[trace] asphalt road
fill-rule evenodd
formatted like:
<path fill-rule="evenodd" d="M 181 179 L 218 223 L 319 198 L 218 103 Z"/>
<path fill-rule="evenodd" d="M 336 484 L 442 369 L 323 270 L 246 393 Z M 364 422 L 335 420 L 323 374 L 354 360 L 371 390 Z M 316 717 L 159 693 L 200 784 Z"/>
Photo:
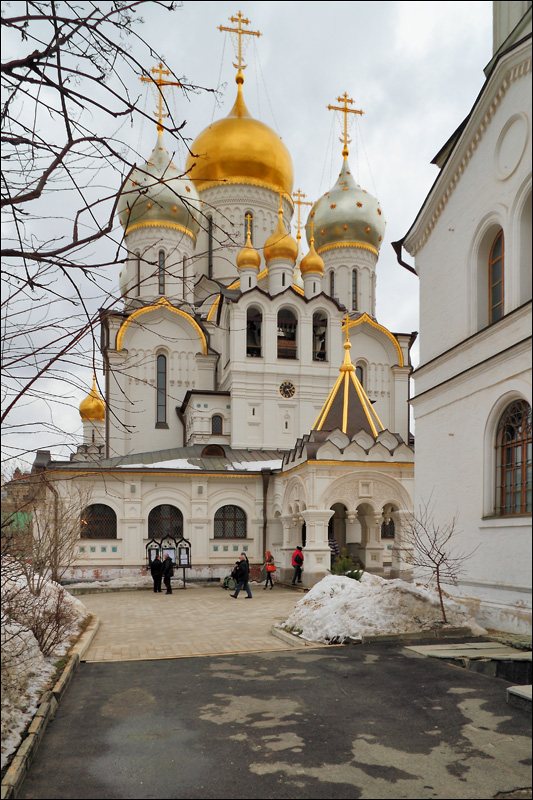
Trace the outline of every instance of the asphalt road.
<path fill-rule="evenodd" d="M 531 786 L 531 724 L 528 713 L 506 705 L 506 682 L 410 653 L 396 645 L 371 645 L 340 648 L 170 660 L 81 664 L 48 730 L 18 797 L 23 798 L 375 798 L 487 798 Z"/>

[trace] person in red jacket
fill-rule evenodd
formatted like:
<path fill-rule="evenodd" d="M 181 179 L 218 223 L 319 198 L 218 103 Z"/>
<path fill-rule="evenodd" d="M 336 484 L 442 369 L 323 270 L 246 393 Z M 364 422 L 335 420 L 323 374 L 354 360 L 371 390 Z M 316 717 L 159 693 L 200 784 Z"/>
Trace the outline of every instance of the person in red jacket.
<path fill-rule="evenodd" d="M 295 582 L 302 583 L 302 570 L 304 559 L 303 551 L 301 546 L 297 546 L 292 555 L 291 563 L 294 570 L 294 574 L 292 582 L 292 586 L 297 583 Z"/>

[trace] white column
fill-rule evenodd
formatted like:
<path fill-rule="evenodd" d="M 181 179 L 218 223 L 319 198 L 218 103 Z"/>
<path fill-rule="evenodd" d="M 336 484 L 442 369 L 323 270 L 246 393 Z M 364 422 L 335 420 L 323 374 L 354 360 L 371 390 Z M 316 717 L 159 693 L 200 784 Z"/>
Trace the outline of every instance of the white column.
<path fill-rule="evenodd" d="M 305 298 L 310 299 L 319 294 L 322 290 L 322 272 L 318 273 L 306 273 L 303 277 Z"/>
<path fill-rule="evenodd" d="M 249 291 L 257 286 L 257 269 L 254 267 L 246 268 L 248 267 L 243 267 L 239 270 L 240 276 L 240 288 L 243 293 Z"/>
<path fill-rule="evenodd" d="M 335 512 L 329 508 L 321 510 L 309 510 L 302 512 L 302 516 L 306 523 L 306 545 L 304 551 L 304 564 L 303 583 L 307 586 L 312 586 L 324 577 L 328 573 L 330 565 L 330 550 L 328 542 L 328 522 Z"/>
<path fill-rule="evenodd" d="M 391 577 L 396 578 L 400 578 L 408 581 L 412 579 L 412 567 L 406 558 L 406 554 L 410 552 L 412 548 L 405 545 L 403 541 L 403 532 L 407 529 L 411 515 L 409 511 L 403 510 L 394 512 L 391 515 L 394 521 L 395 527 L 395 534 L 392 553 L 392 558 Z"/>
<path fill-rule="evenodd" d="M 381 539 L 382 512 L 371 515 L 367 515 L 365 519 L 367 526 L 368 534 L 367 541 L 362 551 L 362 558 L 367 572 L 375 573 L 379 574 L 383 572 L 383 552 L 384 548 Z"/>
<path fill-rule="evenodd" d="M 268 263 L 269 276 L 269 294 L 273 296 L 285 290 L 292 285 L 292 279 L 294 268 L 294 263 L 285 259 L 274 259 Z"/>

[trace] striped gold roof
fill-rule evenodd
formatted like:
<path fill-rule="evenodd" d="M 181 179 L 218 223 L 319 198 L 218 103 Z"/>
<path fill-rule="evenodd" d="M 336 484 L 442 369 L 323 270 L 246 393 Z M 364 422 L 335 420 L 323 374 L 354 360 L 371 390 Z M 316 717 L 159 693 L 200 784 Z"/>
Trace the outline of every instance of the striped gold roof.
<path fill-rule="evenodd" d="M 345 354 L 343 363 L 340 369 L 340 373 L 313 427 L 316 431 L 331 431 L 337 429 L 351 437 L 361 430 L 365 430 L 374 437 L 385 429 L 357 376 L 356 371 L 350 357 L 351 343 L 348 337 L 348 325 L 345 325 L 346 339 L 344 345 Z"/>

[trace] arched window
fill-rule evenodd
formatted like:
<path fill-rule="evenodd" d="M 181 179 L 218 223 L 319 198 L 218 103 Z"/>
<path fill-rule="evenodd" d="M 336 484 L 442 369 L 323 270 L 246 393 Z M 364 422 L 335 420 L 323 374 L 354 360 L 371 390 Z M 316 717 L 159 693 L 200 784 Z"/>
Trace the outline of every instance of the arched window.
<path fill-rule="evenodd" d="M 499 421 L 496 437 L 496 515 L 506 515 L 532 513 L 532 451 L 531 408 L 528 403 L 522 400 L 516 400 L 506 408 Z"/>
<path fill-rule="evenodd" d="M 162 250 L 160 250 L 158 256 L 158 292 L 161 296 L 165 294 L 165 252 Z"/>
<path fill-rule="evenodd" d="M 352 310 L 357 310 L 358 306 L 357 298 L 358 292 L 358 279 L 357 270 L 353 268 L 352 273 Z"/>
<path fill-rule="evenodd" d="M 327 316 L 322 312 L 319 311 L 314 313 L 313 318 L 313 360 L 318 361 L 327 361 Z"/>
<path fill-rule="evenodd" d="M 223 447 L 219 445 L 215 444 L 211 444 L 204 447 L 201 453 L 201 457 L 216 457 L 225 458 L 225 451 Z"/>
<path fill-rule="evenodd" d="M 253 245 L 254 231 L 254 216 L 252 211 L 246 211 L 244 215 L 244 244 L 246 240 L 248 228 L 248 224 L 249 225 L 251 241 Z"/>
<path fill-rule="evenodd" d="M 157 506 L 150 511 L 148 518 L 148 538 L 151 539 L 161 540 L 167 537 L 178 539 L 183 537 L 183 516 L 181 511 L 177 508 L 171 505 L 164 504 Z"/>
<path fill-rule="evenodd" d="M 365 381 L 365 375 L 364 368 L 362 365 L 358 364 L 356 367 L 356 376 L 362 386 L 364 387 Z"/>
<path fill-rule="evenodd" d="M 223 418 L 220 414 L 215 414 L 211 420 L 211 433 L 214 435 L 223 435 Z"/>
<path fill-rule="evenodd" d="M 141 257 L 140 252 L 136 252 L 136 296 L 140 296 L 141 292 Z"/>
<path fill-rule="evenodd" d="M 262 314 L 260 310 L 251 306 L 247 311 L 247 328 L 246 351 L 247 357 L 261 357 L 262 353 L 261 347 L 262 337 Z"/>
<path fill-rule="evenodd" d="M 334 298 L 335 294 L 335 275 L 334 270 L 330 270 L 329 277 L 330 289 L 329 293 L 332 298 Z"/>
<path fill-rule="evenodd" d="M 211 278 L 213 277 L 213 220 L 212 215 L 208 215 L 207 220 L 208 249 L 208 277 Z"/>
<path fill-rule="evenodd" d="M 297 329 L 298 323 L 295 315 L 290 309 L 284 308 L 278 312 L 277 331 L 277 357 L 285 359 L 297 359 Z"/>
<path fill-rule="evenodd" d="M 503 232 L 501 229 L 494 240 L 490 251 L 489 258 L 489 324 L 492 324 L 501 319 L 504 313 L 504 239 Z"/>
<path fill-rule="evenodd" d="M 226 505 L 216 511 L 214 519 L 214 537 L 227 539 L 246 538 L 246 514 L 240 507 L 232 505 Z"/>
<path fill-rule="evenodd" d="M 117 539 L 117 518 L 113 509 L 105 504 L 93 504 L 86 507 L 81 514 L 80 523 L 80 537 L 86 539 Z"/>
<path fill-rule="evenodd" d="M 158 425 L 166 425 L 167 407 L 167 358 L 163 355 L 157 355 L 157 378 L 156 401 L 156 421 Z"/>

